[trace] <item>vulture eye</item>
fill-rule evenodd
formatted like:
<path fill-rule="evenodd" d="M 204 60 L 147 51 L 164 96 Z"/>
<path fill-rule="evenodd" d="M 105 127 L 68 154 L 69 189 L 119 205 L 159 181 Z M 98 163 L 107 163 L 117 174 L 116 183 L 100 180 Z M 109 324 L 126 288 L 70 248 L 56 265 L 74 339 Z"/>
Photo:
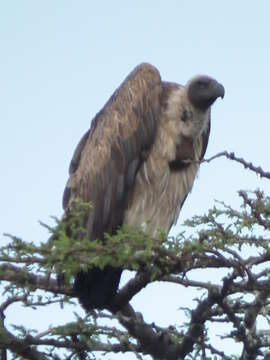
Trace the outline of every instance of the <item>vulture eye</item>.
<path fill-rule="evenodd" d="M 200 88 L 204 88 L 208 85 L 206 83 L 202 81 L 198 81 L 198 83 L 197 83 Z"/>

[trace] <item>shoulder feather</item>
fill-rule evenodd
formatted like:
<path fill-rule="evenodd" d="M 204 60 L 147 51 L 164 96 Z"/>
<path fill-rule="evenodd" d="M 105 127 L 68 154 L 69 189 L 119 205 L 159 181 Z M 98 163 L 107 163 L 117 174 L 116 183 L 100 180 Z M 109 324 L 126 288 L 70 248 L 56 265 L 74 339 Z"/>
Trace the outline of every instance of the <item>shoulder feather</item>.
<path fill-rule="evenodd" d="M 128 193 L 132 187 L 138 168 L 143 160 L 141 154 L 152 146 L 154 140 L 159 119 L 160 98 L 162 88 L 160 76 L 158 70 L 150 64 L 142 64 L 136 67 L 110 98 L 103 108 L 93 119 L 90 130 L 84 135 L 76 149 L 70 167 L 70 176 L 64 193 L 63 202 L 64 210 L 68 211 L 74 199 L 79 198 L 85 201 L 91 201 L 93 208 L 90 212 L 86 224 L 89 238 L 101 237 L 105 231 L 110 232 L 114 231 L 123 222 L 123 215 L 127 202 Z"/>

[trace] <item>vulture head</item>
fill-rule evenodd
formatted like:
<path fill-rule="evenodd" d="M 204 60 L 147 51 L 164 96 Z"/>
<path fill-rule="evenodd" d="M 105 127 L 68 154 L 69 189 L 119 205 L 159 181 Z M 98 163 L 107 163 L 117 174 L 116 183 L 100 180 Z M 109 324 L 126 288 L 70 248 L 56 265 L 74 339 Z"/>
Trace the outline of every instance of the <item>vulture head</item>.
<path fill-rule="evenodd" d="M 225 94 L 225 90 L 222 84 L 219 83 L 214 79 L 208 76 L 203 75 L 199 75 L 190 80 L 186 85 L 188 98 L 191 103 L 197 108 L 204 111 L 208 109 L 215 101 L 219 97 L 223 98 Z"/>

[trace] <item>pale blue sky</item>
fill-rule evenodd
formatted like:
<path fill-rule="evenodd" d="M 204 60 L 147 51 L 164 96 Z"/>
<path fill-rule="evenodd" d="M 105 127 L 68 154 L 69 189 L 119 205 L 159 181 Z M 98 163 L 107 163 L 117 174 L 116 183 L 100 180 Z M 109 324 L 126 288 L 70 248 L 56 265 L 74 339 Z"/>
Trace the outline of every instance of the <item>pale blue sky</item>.
<path fill-rule="evenodd" d="M 212 114 L 212 128 L 207 157 L 226 149 L 260 165 L 269 170 L 269 146 L 270 118 L 269 105 L 270 83 L 270 1 L 184 1 L 180 0 L 160 1 L 155 0 L 119 1 L 76 1 L 62 0 L 54 1 L 18 0 L 0 2 L 0 104 L 0 153 L 1 175 L 0 232 L 10 232 L 30 240 L 45 240 L 47 235 L 38 225 L 38 219 L 48 223 L 50 215 L 62 216 L 61 198 L 67 177 L 68 165 L 74 149 L 81 136 L 88 127 L 92 118 L 100 109 L 115 89 L 138 63 L 148 61 L 158 68 L 163 79 L 184 84 L 193 75 L 200 73 L 211 75 L 224 84 L 226 91 L 225 100 L 216 102 Z M 269 192 L 269 182 L 263 181 L 227 160 L 217 160 L 211 164 L 203 165 L 191 195 L 186 203 L 182 213 L 182 219 L 192 215 L 205 212 L 213 203 L 213 199 L 220 199 L 238 205 L 236 191 L 241 188 L 251 189 L 261 186 Z M 162 298 L 175 310 L 178 305 L 177 298 L 168 289 Z M 142 300 L 150 315 L 154 305 Z M 165 313 L 161 315 L 165 320 L 175 316 Z M 149 298 L 153 295 L 147 291 Z"/>

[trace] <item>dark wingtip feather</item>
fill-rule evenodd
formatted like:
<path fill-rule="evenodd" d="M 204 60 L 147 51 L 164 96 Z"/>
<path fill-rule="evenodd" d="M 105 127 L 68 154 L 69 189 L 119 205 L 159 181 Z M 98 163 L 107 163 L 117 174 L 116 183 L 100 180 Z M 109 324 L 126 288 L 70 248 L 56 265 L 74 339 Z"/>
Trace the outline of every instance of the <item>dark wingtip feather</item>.
<path fill-rule="evenodd" d="M 80 303 L 87 312 L 93 309 L 101 309 L 108 308 L 113 299 L 116 294 L 119 283 L 122 270 L 118 268 L 114 268 L 110 266 L 108 266 L 103 269 L 94 268 L 86 272 L 80 271 L 76 276 L 74 286 L 74 290 L 79 299 Z"/>

